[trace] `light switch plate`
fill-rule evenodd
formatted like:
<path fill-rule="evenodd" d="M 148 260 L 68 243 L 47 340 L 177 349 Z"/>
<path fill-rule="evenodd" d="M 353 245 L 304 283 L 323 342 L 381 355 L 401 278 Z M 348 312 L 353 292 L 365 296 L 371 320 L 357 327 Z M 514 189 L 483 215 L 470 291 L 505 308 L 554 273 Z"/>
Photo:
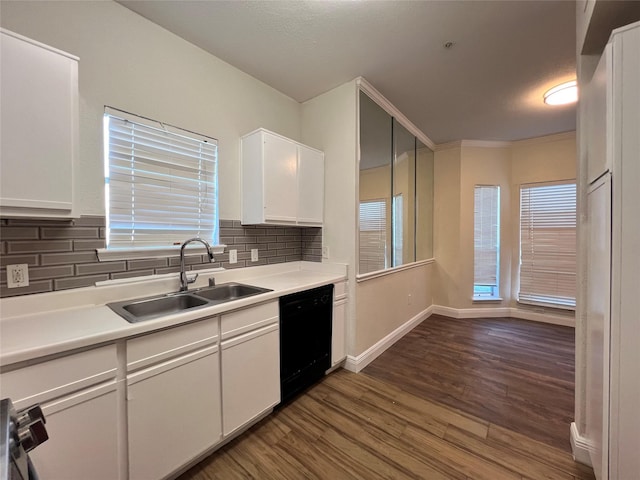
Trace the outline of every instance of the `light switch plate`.
<path fill-rule="evenodd" d="M 322 246 L 322 257 L 326 259 L 330 258 L 329 257 L 329 247 L 327 246 Z"/>
<path fill-rule="evenodd" d="M 28 268 L 28 264 L 16 264 L 12 265 L 7 265 L 7 287 L 10 288 L 25 287 L 29 285 Z"/>
<path fill-rule="evenodd" d="M 258 253 L 258 249 L 251 249 L 251 261 L 254 262 L 258 261 L 259 256 Z"/>
<path fill-rule="evenodd" d="M 234 264 L 237 263 L 237 250 L 235 249 L 231 250 L 229 250 L 229 262 L 230 264 Z"/>

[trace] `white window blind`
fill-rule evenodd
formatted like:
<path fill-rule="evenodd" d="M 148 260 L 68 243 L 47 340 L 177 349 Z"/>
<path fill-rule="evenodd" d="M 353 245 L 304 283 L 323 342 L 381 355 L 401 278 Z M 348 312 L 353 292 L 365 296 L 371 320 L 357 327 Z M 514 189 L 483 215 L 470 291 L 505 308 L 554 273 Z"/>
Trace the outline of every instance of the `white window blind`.
<path fill-rule="evenodd" d="M 383 198 L 382 200 L 376 200 L 360 202 L 359 215 L 360 226 L 359 239 L 359 273 L 366 273 L 386 269 L 386 245 L 387 239 L 386 215 L 387 203 Z"/>
<path fill-rule="evenodd" d="M 149 248 L 176 245 L 191 237 L 201 237 L 214 245 L 218 243 L 217 144 L 216 140 L 109 108 L 105 112 L 105 181 L 107 213 L 107 248 Z"/>
<path fill-rule="evenodd" d="M 568 308 L 575 308 L 576 276 L 576 187 L 574 183 L 555 185 L 526 185 L 521 187 L 520 194 L 520 288 L 518 298 L 520 302 Z"/>
<path fill-rule="evenodd" d="M 476 185 L 474 191 L 474 297 L 498 297 L 500 238 L 500 187 Z"/>

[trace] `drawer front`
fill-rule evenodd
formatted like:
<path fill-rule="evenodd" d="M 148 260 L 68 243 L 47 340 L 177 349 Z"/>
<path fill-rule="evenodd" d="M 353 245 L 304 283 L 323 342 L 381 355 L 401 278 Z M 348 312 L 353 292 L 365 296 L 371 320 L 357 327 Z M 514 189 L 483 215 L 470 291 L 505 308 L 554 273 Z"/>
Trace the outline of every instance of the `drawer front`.
<path fill-rule="evenodd" d="M 18 408 L 26 407 L 34 403 L 42 403 L 87 387 L 116 378 L 117 364 L 116 345 L 109 345 L 95 349 L 69 355 L 1 374 L 0 380 L 2 391 L 2 397 L 11 397 Z"/>
<path fill-rule="evenodd" d="M 216 343 L 218 339 L 218 316 L 204 320 L 139 337 L 127 341 L 127 371 L 139 369 L 207 346 Z"/>
<path fill-rule="evenodd" d="M 277 323 L 279 316 L 279 305 L 278 300 L 223 315 L 222 314 L 221 325 L 221 330 L 222 340 L 224 340 L 273 323 Z"/>

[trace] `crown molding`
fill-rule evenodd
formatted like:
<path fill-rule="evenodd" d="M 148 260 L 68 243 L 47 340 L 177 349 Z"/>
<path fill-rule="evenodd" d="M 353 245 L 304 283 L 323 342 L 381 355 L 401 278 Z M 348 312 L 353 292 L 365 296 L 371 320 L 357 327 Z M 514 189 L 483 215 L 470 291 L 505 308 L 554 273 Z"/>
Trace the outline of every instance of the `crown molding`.
<path fill-rule="evenodd" d="M 436 147 L 435 143 L 417 127 L 385 97 L 363 77 L 357 77 L 355 80 L 358 88 L 364 92 L 389 114 L 394 117 L 397 121 L 414 135 L 423 143 L 428 146 L 431 150 L 435 151 Z"/>
<path fill-rule="evenodd" d="M 560 133 L 549 135 L 520 140 L 512 142 L 512 145 L 516 147 L 533 145 L 538 144 L 574 139 L 576 139 L 576 131 L 569 131 Z"/>

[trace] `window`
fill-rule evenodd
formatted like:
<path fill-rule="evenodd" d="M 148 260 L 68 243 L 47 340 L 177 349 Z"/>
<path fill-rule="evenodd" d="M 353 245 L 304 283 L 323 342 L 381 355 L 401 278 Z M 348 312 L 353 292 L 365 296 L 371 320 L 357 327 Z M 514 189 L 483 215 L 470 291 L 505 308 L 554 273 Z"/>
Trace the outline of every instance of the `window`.
<path fill-rule="evenodd" d="M 180 244 L 190 237 L 199 236 L 214 245 L 218 243 L 218 217 L 217 140 L 106 107 L 104 119 L 105 153 L 105 188 L 107 216 L 107 250 L 161 249 Z"/>
<path fill-rule="evenodd" d="M 393 248 L 393 266 L 398 266 L 403 264 L 403 197 L 401 193 L 392 197 L 392 226 L 393 238 L 392 242 Z"/>
<path fill-rule="evenodd" d="M 362 273 L 382 270 L 386 268 L 386 260 L 387 256 L 386 245 L 387 245 L 386 212 L 387 206 L 385 200 L 360 201 L 359 217 L 360 223 L 360 244 L 359 242 L 360 254 L 359 271 Z"/>
<path fill-rule="evenodd" d="M 571 309 L 575 309 L 576 275 L 576 184 L 563 184 L 523 185 L 520 191 L 520 287 L 518 297 L 518 302 L 540 305 L 546 305 Z"/>
<path fill-rule="evenodd" d="M 473 296 L 475 300 L 490 299 L 499 299 L 499 266 L 500 244 L 500 186 L 484 186 L 476 185 L 474 195 L 474 285 Z"/>

